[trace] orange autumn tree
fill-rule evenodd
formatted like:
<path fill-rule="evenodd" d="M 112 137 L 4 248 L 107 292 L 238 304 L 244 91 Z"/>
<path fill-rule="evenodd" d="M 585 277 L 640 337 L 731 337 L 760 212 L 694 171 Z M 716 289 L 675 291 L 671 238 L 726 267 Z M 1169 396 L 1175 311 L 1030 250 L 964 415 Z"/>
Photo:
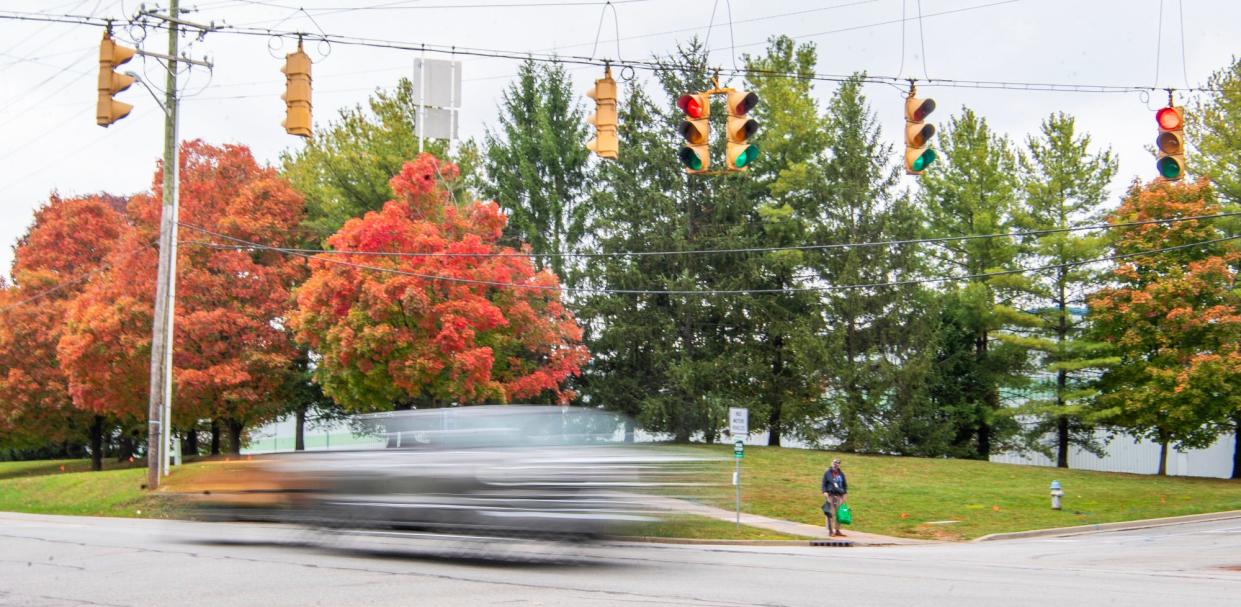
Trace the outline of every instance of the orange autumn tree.
<path fill-rule="evenodd" d="M 588 359 L 580 328 L 561 302 L 558 278 L 548 271 L 537 272 L 528 256 L 498 244 L 507 220 L 494 202 L 456 201 L 447 187 L 460 176 L 457 166 L 423 153 L 389 181 L 396 198 L 387 202 L 382 209 L 348 221 L 327 243 L 334 250 L 377 252 L 397 255 L 320 254 L 312 262 L 311 275 L 297 293 L 297 309 L 290 319 L 298 337 L 321 356 L 315 375 L 327 395 L 354 412 L 461 404 L 544 400 L 565 404 L 574 394 L 563 385 Z"/>
<path fill-rule="evenodd" d="M 1110 344 L 1121 361 L 1106 370 L 1100 381 L 1101 394 L 1096 399 L 1102 419 L 1162 445 L 1157 474 L 1166 474 L 1168 444 L 1189 448 L 1207 447 L 1228 429 L 1229 418 L 1241 409 L 1241 293 L 1236 290 L 1237 267 L 1241 256 L 1211 220 L 1189 220 L 1116 229 L 1113 254 L 1128 255 L 1169 247 L 1173 250 L 1121 259 L 1112 271 L 1112 285 L 1095 292 L 1089 299 L 1089 317 L 1098 338 Z M 1221 212 L 1208 181 L 1182 184 L 1153 183 L 1144 187 L 1134 186 L 1120 207 L 1108 219 L 1114 223 L 1202 216 Z"/>
<path fill-rule="evenodd" d="M 104 432 L 110 432 L 116 419 L 81 411 L 72 406 L 66 378 L 55 356 L 67 304 L 82 291 L 88 280 L 101 269 L 103 262 L 129 228 L 121 211 L 125 199 L 106 195 L 70 198 L 54 197 L 36 213 L 33 225 L 17 244 L 12 274 L 15 283 L 0 290 L 0 445 L 24 448 L 71 444 L 89 440 L 93 469 L 101 470 Z"/>
<path fill-rule="evenodd" d="M 174 366 L 174 427 L 185 429 L 202 419 L 221 420 L 230 435 L 229 449 L 236 453 L 245 426 L 273 418 L 282 408 L 281 389 L 291 371 L 296 351 L 282 320 L 294 287 L 305 275 L 305 261 L 275 252 L 233 246 L 234 239 L 293 246 L 303 211 L 303 200 L 272 168 L 259 166 L 247 147 L 235 145 L 215 146 L 192 140 L 181 145 L 180 222 L 177 268 Z M 113 254 L 107 275 L 95 280 L 71 308 L 59 350 L 75 403 L 85 409 L 146 417 L 160 203 L 158 192 L 163 172 L 156 171 L 154 193 L 135 196 L 128 207 L 136 227 L 126 245 Z M 130 248 L 143 249 L 139 254 L 127 253 Z"/>

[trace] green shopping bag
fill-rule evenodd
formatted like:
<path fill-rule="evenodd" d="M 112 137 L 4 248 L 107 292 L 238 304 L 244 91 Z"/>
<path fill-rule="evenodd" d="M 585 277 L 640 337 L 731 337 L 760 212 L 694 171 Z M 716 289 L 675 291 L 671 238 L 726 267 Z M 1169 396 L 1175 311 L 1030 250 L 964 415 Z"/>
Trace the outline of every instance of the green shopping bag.
<path fill-rule="evenodd" d="M 837 511 L 838 523 L 846 525 L 850 525 L 852 521 L 852 515 L 851 510 L 847 503 L 842 503 L 839 507 Z"/>

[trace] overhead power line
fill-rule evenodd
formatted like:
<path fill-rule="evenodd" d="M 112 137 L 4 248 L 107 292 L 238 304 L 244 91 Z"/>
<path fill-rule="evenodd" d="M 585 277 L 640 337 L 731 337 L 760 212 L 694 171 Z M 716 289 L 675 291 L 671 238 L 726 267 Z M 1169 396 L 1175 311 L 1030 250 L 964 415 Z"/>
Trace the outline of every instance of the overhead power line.
<path fill-rule="evenodd" d="M 503 288 L 530 289 L 552 292 L 561 292 L 588 295 L 648 295 L 715 296 L 780 294 L 887 288 L 968 281 L 1003 276 L 1041 272 L 1146 256 L 1237 240 L 1240 236 L 1233 236 L 1147 250 L 1077 261 L 954 276 L 933 277 L 884 282 L 771 288 L 739 289 L 620 289 L 558 286 L 474 279 L 414 272 L 387 267 L 367 265 L 334 258 L 331 251 L 315 255 L 226 236 L 235 245 L 205 241 L 185 243 L 223 250 L 265 250 L 303 258 L 308 260 L 363 270 L 451 283 Z M 217 234 L 206 229 L 186 224 L 180 226 L 206 233 Z"/>
<path fill-rule="evenodd" d="M 329 254 L 378 257 L 415 258 L 434 258 L 438 257 L 471 258 L 535 257 L 590 258 L 676 256 L 758 253 L 789 251 L 827 250 L 867 248 L 886 246 L 902 246 L 1004 238 L 1022 238 L 1044 236 L 1053 234 L 1159 225 L 1241 216 L 1241 212 L 1226 212 L 1217 214 L 1111 223 L 1048 229 L 972 235 L 879 241 L 717 249 L 641 251 L 617 252 L 571 252 L 531 253 L 514 251 L 489 253 L 368 251 L 299 248 L 262 245 L 268 249 L 287 253 L 308 255 Z M 248 244 L 253 243 L 194 225 L 179 223 L 181 227 L 211 236 Z"/>
<path fill-rule="evenodd" d="M 1074 267 L 1149 255 L 1236 240 L 1240 235 L 1144 251 L 1066 263 L 950 277 L 934 277 L 892 282 L 770 289 L 709 290 L 600 289 L 563 287 L 476 280 L 423 274 L 332 259 L 324 256 L 337 255 L 379 253 L 375 252 L 297 249 L 272 246 L 230 236 L 191 224 L 179 223 L 181 227 L 234 242 L 230 244 L 202 241 L 183 244 L 226 250 L 266 250 L 323 262 L 369 270 L 434 280 L 510 288 L 531 288 L 587 294 L 686 295 L 737 295 L 794 292 L 823 292 L 837 290 L 910 286 L 921 284 L 935 284 L 1026 273 L 1035 273 L 1065 267 Z M 0 308 L 0 314 L 21 305 L 35 301 L 85 281 L 112 266 L 105 264 L 29 297 Z M 1241 213 L 1223 213 L 1213 215 L 1112 224 L 1107 227 L 1136 226 L 1241 215 Z M 522 253 L 504 254 L 440 254 L 404 254 L 400 256 L 464 256 L 475 257 L 528 256 Z M 836 245 L 842 247 L 874 246 L 897 244 L 897 241 L 870 243 L 856 243 Z M 134 249 L 120 256 L 124 259 L 155 244 L 154 240 L 144 246 Z M 983 237 L 1009 236 L 1009 234 L 979 235 Z M 717 250 L 698 253 L 730 252 Z M 960 240 L 972 237 L 950 237 Z M 927 242 L 946 239 L 926 239 Z M 1098 229 L 1105 226 L 1094 226 L 1090 229 Z"/>

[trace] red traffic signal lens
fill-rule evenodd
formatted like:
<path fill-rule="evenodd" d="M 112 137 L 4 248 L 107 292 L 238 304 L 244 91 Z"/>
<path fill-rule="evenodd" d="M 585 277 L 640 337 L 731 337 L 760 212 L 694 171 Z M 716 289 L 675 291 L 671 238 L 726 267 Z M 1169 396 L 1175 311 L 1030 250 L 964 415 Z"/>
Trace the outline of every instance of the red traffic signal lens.
<path fill-rule="evenodd" d="M 683 111 L 689 116 L 696 119 L 704 116 L 704 109 L 697 96 L 687 94 L 679 97 L 676 106 Z"/>
<path fill-rule="evenodd" d="M 759 100 L 758 95 L 753 92 L 748 92 L 739 100 L 735 101 L 733 109 L 734 115 L 739 116 L 745 115 L 756 106 Z"/>
<path fill-rule="evenodd" d="M 934 99 L 926 99 L 913 111 L 913 122 L 921 122 L 930 114 L 935 110 L 936 106 Z"/>
<path fill-rule="evenodd" d="M 1168 106 L 1157 111 L 1156 118 L 1159 127 L 1165 130 L 1180 130 L 1183 126 L 1183 120 L 1181 114 L 1174 108 Z"/>

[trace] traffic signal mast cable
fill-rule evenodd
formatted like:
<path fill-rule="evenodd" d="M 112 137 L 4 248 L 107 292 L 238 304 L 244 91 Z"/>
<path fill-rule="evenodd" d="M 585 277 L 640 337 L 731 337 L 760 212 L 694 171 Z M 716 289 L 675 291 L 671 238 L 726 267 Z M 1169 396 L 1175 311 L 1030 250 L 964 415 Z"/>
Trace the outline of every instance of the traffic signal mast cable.
<path fill-rule="evenodd" d="M 581 287 L 570 287 L 473 279 L 427 274 L 336 259 L 330 256 L 349 252 L 325 251 L 317 254 L 305 253 L 292 249 L 277 247 L 229 236 L 200 227 L 182 223 L 180 226 L 235 243 L 229 244 L 207 241 L 193 241 L 185 244 L 225 250 L 266 250 L 299 257 L 309 260 L 359 269 L 445 282 L 505 288 L 520 288 L 588 295 L 622 294 L 631 295 L 668 295 L 701 296 L 779 294 L 806 292 L 827 292 L 858 289 L 872 289 L 947 283 L 1071 268 L 1112 261 L 1117 261 L 1239 240 L 1241 235 L 1225 237 L 1147 250 L 1063 263 L 954 276 L 920 278 L 888 282 L 754 289 L 701 289 L 693 290 L 639 289 L 616 289 Z M 481 254 L 473 257 L 488 257 Z"/>
<path fill-rule="evenodd" d="M 926 244 L 938 245 L 943 243 L 1002 238 L 1026 238 L 1053 234 L 1170 224 L 1241 216 L 1241 211 L 1184 217 L 1133 221 L 1049 229 L 972 235 L 863 242 L 717 249 L 638 251 L 608 253 L 594 252 L 560 252 L 538 253 L 517 251 L 493 253 L 417 252 L 343 250 L 264 246 L 270 249 L 288 253 L 353 255 L 358 256 L 424 258 L 447 257 L 503 258 L 510 257 L 550 258 L 611 258 L 760 253 L 788 251 L 807 251 L 864 248 Z M 181 223 L 181 227 L 216 237 L 237 240 L 224 234 L 189 224 Z M 246 244 L 253 244 L 248 241 L 240 241 Z"/>
<path fill-rule="evenodd" d="M 221 25 L 214 31 L 221 34 L 268 37 L 275 36 L 292 38 L 300 35 L 309 41 L 322 41 L 331 44 L 413 52 L 420 52 L 547 63 L 604 66 L 605 60 L 590 57 L 456 46 L 433 45 L 324 33 L 309 33 L 301 31 Z M 1157 86 L 1141 85 L 1066 84 L 1061 83 L 929 78 L 920 82 L 920 86 L 990 90 L 1036 91 L 1092 94 L 1148 92 L 1163 89 Z M 107 19 L 80 15 L 52 15 L 0 10 L 0 19 L 52 22 L 101 26 L 106 25 Z M 849 75 L 816 73 L 807 75 L 789 71 L 733 69 L 720 71 L 723 76 L 734 77 L 748 74 L 828 82 L 843 82 L 854 77 Z M 692 69 L 692 66 L 647 60 L 634 60 L 615 58 L 606 61 L 617 66 L 654 72 Z M 907 80 L 896 76 L 868 75 L 862 77 L 863 83 L 897 85 Z M 1218 88 L 1200 86 L 1178 89 L 1184 92 L 1223 92 Z M 134 24 L 154 29 L 167 28 L 164 24 L 130 20 Z"/>

